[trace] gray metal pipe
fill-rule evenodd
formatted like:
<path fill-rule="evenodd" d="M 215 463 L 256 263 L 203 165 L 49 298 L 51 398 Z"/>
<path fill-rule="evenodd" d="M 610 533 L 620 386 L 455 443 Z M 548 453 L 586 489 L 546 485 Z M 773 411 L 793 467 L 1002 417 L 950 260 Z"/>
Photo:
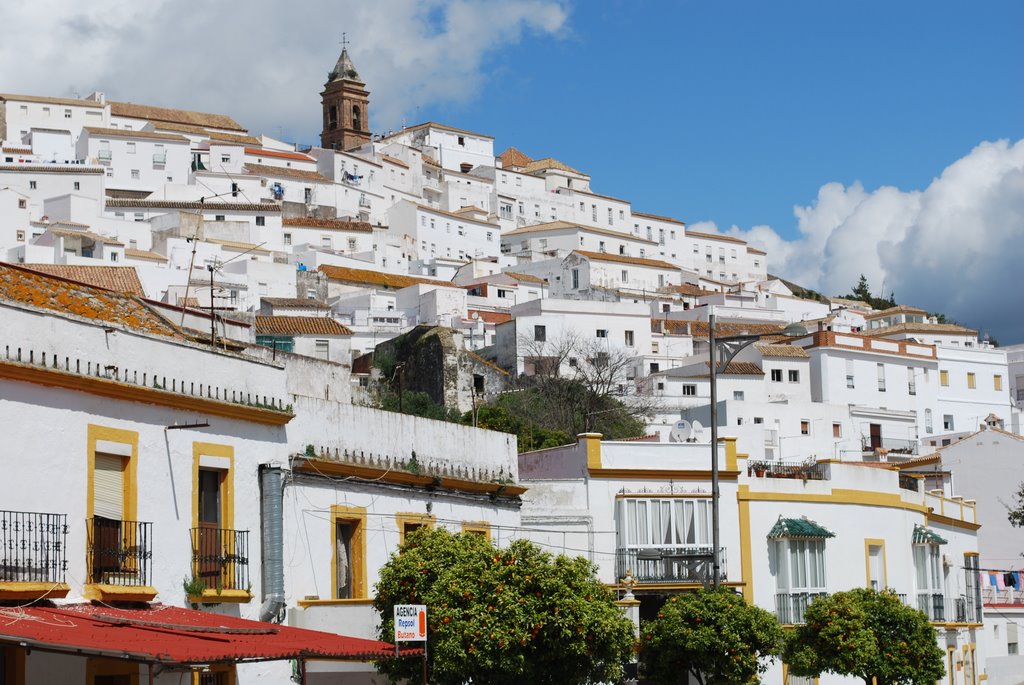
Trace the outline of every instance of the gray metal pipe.
<path fill-rule="evenodd" d="M 284 619 L 285 600 L 284 585 L 283 542 L 283 471 L 280 467 L 260 465 L 261 555 L 261 581 L 263 600 L 259 615 L 259 621 L 281 623 Z"/>

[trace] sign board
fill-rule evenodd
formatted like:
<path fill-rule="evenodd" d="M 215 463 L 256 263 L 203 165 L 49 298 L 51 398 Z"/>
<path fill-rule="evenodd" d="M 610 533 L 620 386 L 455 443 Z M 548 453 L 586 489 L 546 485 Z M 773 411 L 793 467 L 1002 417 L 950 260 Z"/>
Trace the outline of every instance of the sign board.
<path fill-rule="evenodd" d="M 401 641 L 410 642 L 425 642 L 427 638 L 426 605 L 394 605 L 394 639 L 396 643 Z"/>

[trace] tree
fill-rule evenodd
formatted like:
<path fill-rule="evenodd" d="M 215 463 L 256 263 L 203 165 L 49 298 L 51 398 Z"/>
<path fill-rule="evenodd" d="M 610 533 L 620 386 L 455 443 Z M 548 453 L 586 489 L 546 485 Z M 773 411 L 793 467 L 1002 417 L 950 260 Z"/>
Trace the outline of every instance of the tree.
<path fill-rule="evenodd" d="M 865 276 L 861 273 L 858 283 L 852 290 L 853 299 L 857 299 L 866 302 L 870 301 L 872 298 L 870 290 Z"/>
<path fill-rule="evenodd" d="M 882 310 L 896 305 L 894 293 L 890 292 L 889 298 L 882 296 L 877 297 L 872 294 L 865 276 L 861 274 L 857 284 L 852 289 L 851 293 L 842 297 L 849 299 L 862 301 L 868 304 L 873 308 L 878 310 Z"/>
<path fill-rule="evenodd" d="M 936 633 L 924 613 L 903 604 L 897 595 L 888 590 L 881 592 L 860 588 L 816 599 L 806 610 L 805 624 L 796 628 L 789 636 L 784 657 L 794 675 L 813 677 L 827 671 L 837 674 L 859 678 L 869 685 L 920 685 L 933 683 L 944 676 L 943 653 L 936 643 Z"/>
<path fill-rule="evenodd" d="M 641 630 L 641 664 L 646 681 L 659 684 L 687 683 L 690 675 L 703 685 L 718 685 L 759 682 L 759 675 L 767 669 L 768 664 L 764 657 L 772 658 L 780 654 L 783 644 L 782 630 L 774 616 L 761 608 L 748 605 L 741 596 L 728 589 L 692 591 L 672 596 L 660 611 L 657 619 L 644 624 Z"/>
<path fill-rule="evenodd" d="M 380 638 L 392 640 L 394 604 L 425 604 L 428 608 L 428 681 L 437 685 L 462 685 L 468 681 L 498 685 L 526 683 L 579 685 L 601 682 L 621 682 L 634 645 L 633 625 L 614 603 L 614 597 L 596 578 L 594 565 L 582 558 L 552 555 L 521 539 L 500 550 L 482 536 L 466 533 L 455 534 L 442 529 L 419 529 L 408 534 L 405 543 L 381 569 L 374 605 L 381 617 Z M 417 660 L 392 658 L 378 662 L 378 668 L 393 680 L 419 681 L 421 665 Z"/>
<path fill-rule="evenodd" d="M 1018 484 L 1018 490 L 1014 497 L 1014 502 L 1012 508 L 1009 508 L 1008 515 L 1009 522 L 1015 527 L 1024 527 L 1024 483 Z"/>

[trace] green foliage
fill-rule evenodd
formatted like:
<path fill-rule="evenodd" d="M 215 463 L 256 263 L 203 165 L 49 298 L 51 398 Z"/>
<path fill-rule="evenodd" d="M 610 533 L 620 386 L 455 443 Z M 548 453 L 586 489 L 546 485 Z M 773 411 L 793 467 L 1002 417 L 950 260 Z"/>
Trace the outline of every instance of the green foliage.
<path fill-rule="evenodd" d="M 183 589 L 187 597 L 199 597 L 208 588 L 202 579 L 194 576 L 190 578 L 186 577 L 183 580 Z"/>
<path fill-rule="evenodd" d="M 803 676 L 817 676 L 826 671 L 859 678 L 870 684 L 874 678 L 881 685 L 919 685 L 933 683 L 944 676 L 943 652 L 937 645 L 935 631 L 923 613 L 903 604 L 897 595 L 888 590 L 880 592 L 861 588 L 816 599 L 806 610 L 804 625 L 798 626 L 788 637 L 784 657 L 792 674 Z"/>
<path fill-rule="evenodd" d="M 880 310 L 895 306 L 896 304 L 894 293 L 890 292 L 888 299 L 883 296 L 879 297 L 872 295 L 865 276 L 862 273 L 858 282 L 853 288 L 851 293 L 840 297 L 847 299 L 862 301 L 868 304 L 875 309 Z"/>
<path fill-rule="evenodd" d="M 1019 484 L 1017 493 L 1015 494 L 1013 507 L 1009 509 L 1008 514 L 1009 522 L 1015 527 L 1024 527 L 1024 483 Z"/>
<path fill-rule="evenodd" d="M 692 674 L 706 685 L 728 685 L 759 682 L 759 677 L 768 667 L 768 659 L 781 654 L 783 643 L 782 631 L 774 615 L 760 608 L 748 605 L 741 596 L 728 589 L 695 591 L 672 596 L 659 613 L 658 618 L 642 625 L 640 660 L 646 683 L 667 684 L 686 682 L 687 674 Z"/>
<path fill-rule="evenodd" d="M 477 426 L 517 435 L 519 451 L 528 451 L 572 443 L 576 435 L 583 432 L 596 432 L 611 440 L 639 436 L 645 433 L 646 423 L 632 410 L 616 398 L 592 389 L 579 380 L 564 378 L 546 378 L 541 385 L 528 385 L 523 389 L 500 395 L 489 404 L 480 406 L 477 411 Z M 472 424 L 472 412 L 463 415 L 463 423 Z"/>
<path fill-rule="evenodd" d="M 555 557 L 526 541 L 517 541 L 500 550 L 482 536 L 466 533 L 454 534 L 443 529 L 422 528 L 410 533 L 400 551 L 381 569 L 374 605 L 381 617 L 380 638 L 392 641 L 394 604 L 427 604 L 428 612 L 429 681 L 435 685 L 462 685 L 468 681 L 498 685 L 533 683 L 541 685 L 577 685 L 600 682 L 621 682 L 633 647 L 633 626 L 614 603 L 612 594 L 595 578 L 595 567 L 583 558 Z M 378 668 L 394 681 L 401 679 L 419 683 L 421 662 L 415 659 L 388 659 L 378 663 Z"/>
<path fill-rule="evenodd" d="M 399 400 L 399 393 L 388 388 L 383 388 L 379 398 L 379 407 L 387 411 L 397 412 L 437 420 L 456 422 L 461 421 L 461 415 L 458 411 L 447 408 L 443 405 L 435 403 L 428 393 L 416 391 L 404 390 Z"/>

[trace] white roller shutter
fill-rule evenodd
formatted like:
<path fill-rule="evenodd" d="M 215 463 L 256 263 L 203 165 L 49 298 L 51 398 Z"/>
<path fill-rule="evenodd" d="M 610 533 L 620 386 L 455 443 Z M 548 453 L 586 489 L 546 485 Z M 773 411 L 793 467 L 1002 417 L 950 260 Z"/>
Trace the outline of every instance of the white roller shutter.
<path fill-rule="evenodd" d="M 93 509 L 94 515 L 118 521 L 123 520 L 124 510 L 124 460 L 120 456 L 104 454 L 95 454 L 95 461 L 93 499 Z"/>

